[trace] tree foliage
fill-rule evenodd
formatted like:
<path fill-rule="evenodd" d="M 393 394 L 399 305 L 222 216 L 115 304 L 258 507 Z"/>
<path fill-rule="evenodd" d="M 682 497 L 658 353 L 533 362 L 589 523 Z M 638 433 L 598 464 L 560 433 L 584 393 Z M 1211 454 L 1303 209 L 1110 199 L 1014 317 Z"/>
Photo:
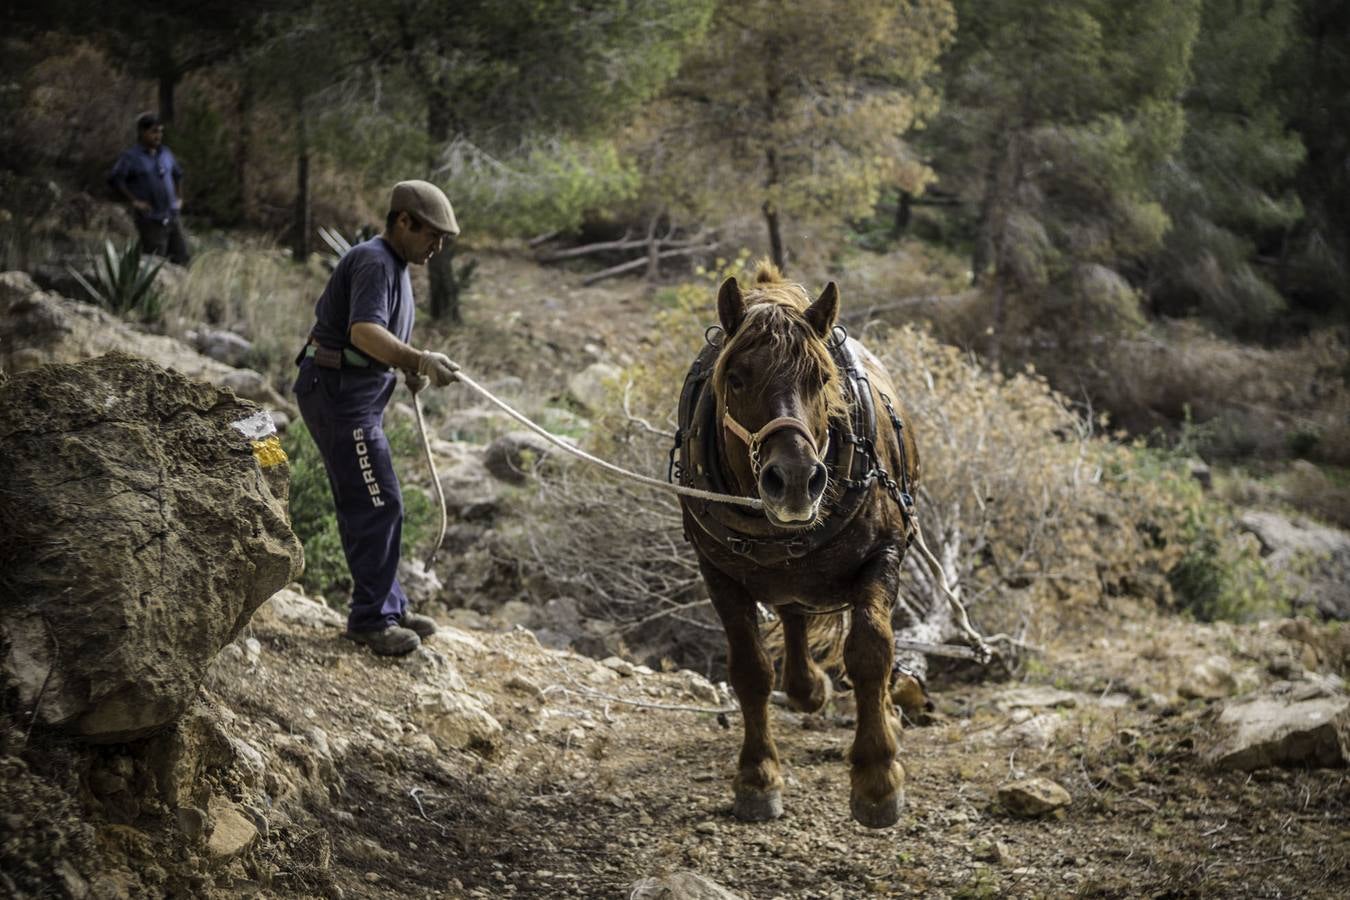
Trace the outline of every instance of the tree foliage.
<path fill-rule="evenodd" d="M 1274 265 L 1257 266 L 1258 242 L 1272 243 L 1270 235 L 1280 235 L 1301 217 L 1302 208 L 1291 181 L 1304 156 L 1302 141 L 1290 132 L 1276 102 L 1275 68 L 1290 45 L 1294 4 L 1291 0 L 1255 4 L 1232 0 L 1205 0 L 1191 67 L 1191 83 L 1184 96 L 1186 131 L 1180 151 L 1159 169 L 1160 195 L 1172 225 L 1151 266 L 1151 291 L 1156 306 L 1173 313 L 1198 310 L 1226 328 L 1248 330 L 1267 324 L 1285 304 L 1274 285 Z"/>
<path fill-rule="evenodd" d="M 787 252 L 781 232 L 784 216 L 825 216 L 837 219 L 868 214 L 885 186 L 900 182 L 918 191 L 931 173 L 909 157 L 902 136 L 934 111 L 934 93 L 925 85 L 940 51 L 950 39 L 955 23 L 948 0 L 846 2 L 842 0 L 815 0 L 794 4 L 790 14 L 769 0 L 729 0 L 720 4 L 706 40 L 690 53 L 665 103 L 652 111 L 643 153 L 654 186 L 673 204 L 725 213 L 729 204 L 763 211 L 773 259 L 783 266 Z"/>
<path fill-rule="evenodd" d="M 1186 124 L 1178 98 L 1188 78 L 1188 66 L 1199 19 L 1198 0 L 1120 4 L 1095 0 L 1068 5 L 1040 0 L 958 0 L 960 28 L 955 46 L 945 60 L 946 103 L 931 146 L 944 173 L 955 172 L 949 183 L 978 211 L 972 256 L 973 278 L 989 282 L 993 293 L 991 356 L 998 360 L 1008 333 L 1031 325 L 1052 326 L 1060 332 L 1083 333 L 1139 320 L 1138 297 L 1121 272 L 1158 246 L 1169 224 L 1152 177 L 1178 147 Z"/>

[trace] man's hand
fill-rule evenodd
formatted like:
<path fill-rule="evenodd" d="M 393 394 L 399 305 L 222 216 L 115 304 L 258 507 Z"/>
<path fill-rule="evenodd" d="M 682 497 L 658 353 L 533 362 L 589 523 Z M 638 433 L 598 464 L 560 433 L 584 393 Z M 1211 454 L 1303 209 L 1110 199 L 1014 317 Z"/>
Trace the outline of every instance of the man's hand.
<path fill-rule="evenodd" d="M 428 377 L 421 375 L 414 371 L 404 371 L 405 383 L 410 391 L 415 395 L 425 388 L 431 382 Z"/>
<path fill-rule="evenodd" d="M 136 199 L 138 200 L 133 200 L 132 204 L 135 209 L 147 215 L 149 215 L 151 211 L 151 206 L 147 201 Z"/>
<path fill-rule="evenodd" d="M 423 351 L 419 359 L 417 371 L 419 375 L 428 377 L 438 387 L 444 386 L 455 380 L 454 373 L 460 369 L 458 365 L 451 360 L 444 354 L 432 351 Z"/>

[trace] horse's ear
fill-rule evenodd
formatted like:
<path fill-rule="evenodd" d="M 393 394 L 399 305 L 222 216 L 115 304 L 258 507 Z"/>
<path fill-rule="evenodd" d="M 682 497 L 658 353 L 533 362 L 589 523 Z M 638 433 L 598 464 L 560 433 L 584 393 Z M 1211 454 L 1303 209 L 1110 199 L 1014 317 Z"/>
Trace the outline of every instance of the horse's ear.
<path fill-rule="evenodd" d="M 745 310 L 744 302 L 737 279 L 733 277 L 729 277 L 724 281 L 719 290 L 718 297 L 718 312 L 720 323 L 727 338 L 733 336 L 744 320 Z"/>
<path fill-rule="evenodd" d="M 836 283 L 831 281 L 826 286 L 817 300 L 809 306 L 805 313 L 805 318 L 820 337 L 827 338 L 837 321 L 839 309 L 839 292 Z"/>

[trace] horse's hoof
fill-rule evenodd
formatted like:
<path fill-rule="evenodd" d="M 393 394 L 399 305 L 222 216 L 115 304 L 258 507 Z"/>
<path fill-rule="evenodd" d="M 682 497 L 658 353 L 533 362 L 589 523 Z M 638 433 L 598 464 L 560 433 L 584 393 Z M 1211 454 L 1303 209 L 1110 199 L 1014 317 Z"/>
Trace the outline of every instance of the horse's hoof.
<path fill-rule="evenodd" d="M 853 818 L 859 823 L 870 828 L 886 828 L 895 824 L 899 819 L 904 807 L 904 790 L 899 790 L 878 802 L 866 801 L 856 797 L 851 798 L 850 809 Z"/>
<path fill-rule="evenodd" d="M 769 821 L 781 817 L 783 813 L 781 791 L 774 790 L 767 792 L 743 792 L 736 795 L 733 807 L 733 815 L 742 821 L 755 822 Z"/>

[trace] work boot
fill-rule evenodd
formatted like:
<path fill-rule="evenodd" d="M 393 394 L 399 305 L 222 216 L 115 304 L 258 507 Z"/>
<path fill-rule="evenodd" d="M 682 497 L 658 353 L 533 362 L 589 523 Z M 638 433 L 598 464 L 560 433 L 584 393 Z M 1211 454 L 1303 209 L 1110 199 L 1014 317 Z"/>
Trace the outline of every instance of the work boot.
<path fill-rule="evenodd" d="M 408 611 L 403 614 L 398 623 L 402 628 L 412 630 L 422 639 L 428 638 L 436 634 L 438 627 L 435 621 L 430 617 Z"/>
<path fill-rule="evenodd" d="M 417 632 L 400 626 L 390 626 L 383 629 L 367 631 L 347 631 L 344 636 L 356 643 L 367 645 L 376 655 L 391 656 L 401 656 L 409 654 L 418 648 L 421 642 Z"/>

